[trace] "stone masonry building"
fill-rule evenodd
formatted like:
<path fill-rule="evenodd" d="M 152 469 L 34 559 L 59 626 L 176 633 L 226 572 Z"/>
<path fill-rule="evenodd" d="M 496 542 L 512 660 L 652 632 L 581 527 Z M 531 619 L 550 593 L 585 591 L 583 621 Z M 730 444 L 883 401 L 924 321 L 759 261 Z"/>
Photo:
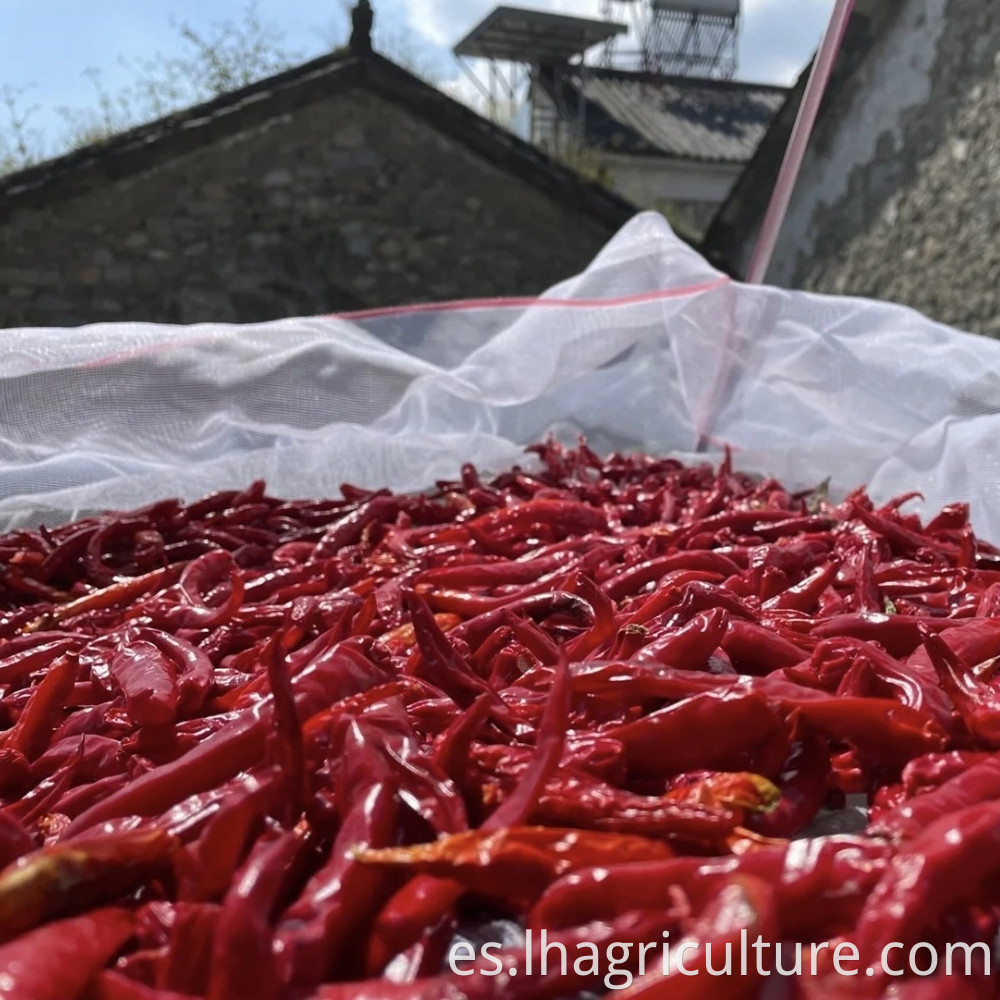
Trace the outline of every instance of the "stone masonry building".
<path fill-rule="evenodd" d="M 433 300 L 534 294 L 581 270 L 635 210 L 631 204 L 555 163 L 538 151 L 377 54 L 337 52 L 205 104 L 0 179 L 0 327 L 134 320 L 187 323 L 203 321 L 246 322 Z"/>
<path fill-rule="evenodd" d="M 768 277 L 770 283 L 839 294 L 867 296 L 906 304 L 940 321 L 977 333 L 1000 336 L 1000 33 L 1000 21 L 994 0 L 858 0 L 836 71 L 808 151 Z M 714 262 L 735 276 L 744 275 L 805 84 L 805 73 L 709 231 L 704 248 Z"/>

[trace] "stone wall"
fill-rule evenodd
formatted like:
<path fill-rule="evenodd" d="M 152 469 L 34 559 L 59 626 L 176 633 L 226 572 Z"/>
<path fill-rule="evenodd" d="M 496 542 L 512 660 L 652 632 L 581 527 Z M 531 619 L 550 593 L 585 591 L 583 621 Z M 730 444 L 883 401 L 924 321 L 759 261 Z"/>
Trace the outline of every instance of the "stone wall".
<path fill-rule="evenodd" d="M 862 28 L 866 20 L 878 29 L 871 45 L 860 29 L 855 50 L 844 46 L 850 72 L 831 90 L 802 169 L 767 279 L 770 283 L 831 293 L 866 296 L 907 304 L 938 320 L 974 332 L 1000 336 L 1000 244 L 995 235 L 1000 225 L 1000 17 L 988 0 L 859 0 L 855 20 Z M 716 228 L 713 248 L 733 274 L 744 275 L 757 234 L 745 206 L 741 225 Z M 737 197 L 760 216 L 773 186 L 774 171 L 758 169 L 752 180 L 737 185 Z M 732 201 L 722 215 L 737 218 L 741 206 Z"/>
<path fill-rule="evenodd" d="M 567 206 L 430 125 L 426 120 L 365 87 L 357 85 L 248 128 L 167 157 L 142 170 L 81 187 L 57 176 L 29 199 L 0 198 L 0 327 L 136 320 L 188 323 L 203 321 L 242 322 L 432 300 L 536 293 L 582 269 L 611 236 L 615 227 Z"/>
<path fill-rule="evenodd" d="M 877 297 L 907 304 L 951 326 L 1000 337 L 1000 136 L 1000 22 L 993 4 L 974 0 L 911 0 L 912 15 L 907 21 L 912 41 L 932 48 L 915 66 L 927 70 L 918 93 L 922 101 L 900 117 L 898 126 L 881 134 L 868 164 L 852 172 L 840 206 L 818 205 L 813 224 L 823 237 L 813 254 L 799 254 L 792 277 L 802 288 Z M 853 224 L 852 216 L 861 216 L 862 225 Z"/>

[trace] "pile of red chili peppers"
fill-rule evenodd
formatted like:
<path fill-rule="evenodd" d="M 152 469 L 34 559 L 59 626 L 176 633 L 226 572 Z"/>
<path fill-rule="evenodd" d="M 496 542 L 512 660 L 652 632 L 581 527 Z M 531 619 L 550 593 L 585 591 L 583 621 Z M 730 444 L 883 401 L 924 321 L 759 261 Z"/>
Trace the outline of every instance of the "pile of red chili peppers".
<path fill-rule="evenodd" d="M 657 960 L 620 995 L 635 997 L 996 997 L 985 958 L 966 976 L 892 974 L 880 961 L 886 943 L 942 950 L 953 941 L 993 945 L 1000 915 L 1000 551 L 975 538 L 964 505 L 949 506 L 925 525 L 902 509 L 911 496 L 877 508 L 862 490 L 838 504 L 732 471 L 637 455 L 607 457 L 550 442 L 535 448 L 542 472 L 516 469 L 485 483 L 472 467 L 424 496 L 345 488 L 339 501 L 279 501 L 262 486 L 0 536 L 0 997 L 20 1000 L 554 998 L 606 991 L 587 961 L 546 976 L 523 974 L 542 944 L 631 943 L 631 969 L 644 942 L 688 942 L 685 969 Z M 802 945 L 807 969 L 793 978 L 766 968 L 712 978 L 707 963 L 741 937 Z M 810 824 L 851 795 L 867 796 L 867 828 L 852 835 L 809 836 Z M 854 942 L 861 974 L 848 979 L 830 964 L 831 945 Z M 471 946 L 504 932 L 489 960 Z M 462 966 L 448 960 L 462 942 Z"/>

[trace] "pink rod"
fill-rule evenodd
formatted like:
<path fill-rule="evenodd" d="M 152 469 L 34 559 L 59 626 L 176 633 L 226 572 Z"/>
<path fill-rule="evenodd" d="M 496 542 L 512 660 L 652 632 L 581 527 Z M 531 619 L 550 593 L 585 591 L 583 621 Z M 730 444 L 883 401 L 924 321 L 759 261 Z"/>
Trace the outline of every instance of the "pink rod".
<path fill-rule="evenodd" d="M 747 283 L 758 284 L 764 280 L 774 252 L 780 230 L 785 218 L 796 182 L 817 117 L 820 105 L 834 67 L 854 6 L 854 0 L 836 0 L 831 19 L 816 57 L 766 215 L 763 222 L 746 278 Z"/>

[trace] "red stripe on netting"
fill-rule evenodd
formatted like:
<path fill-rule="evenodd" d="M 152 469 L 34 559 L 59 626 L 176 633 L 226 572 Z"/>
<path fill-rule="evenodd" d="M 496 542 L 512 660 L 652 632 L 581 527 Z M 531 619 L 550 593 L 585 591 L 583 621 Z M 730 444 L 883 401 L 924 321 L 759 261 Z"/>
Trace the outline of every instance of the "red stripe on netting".
<path fill-rule="evenodd" d="M 614 307 L 694 296 L 731 283 L 731 279 L 723 275 L 708 282 L 676 289 L 657 291 L 607 299 L 503 298 L 461 300 L 400 306 L 338 314 L 324 314 L 300 318 L 307 320 L 350 320 L 373 319 L 437 312 L 455 312 L 480 309 L 524 309 L 537 307 L 590 308 Z M 183 337 L 130 348 L 101 357 L 84 361 L 73 367 L 84 368 L 103 367 L 154 354 L 168 352 L 173 349 L 200 345 L 218 338 L 218 330 L 214 329 L 196 336 Z M 217 324 L 238 331 L 239 325 Z M 273 322 L 285 324 L 295 320 L 283 319 Z M 250 325 L 257 327 L 267 324 L 255 323 Z"/>
<path fill-rule="evenodd" d="M 155 354 L 167 352 L 171 350 L 200 345 L 216 338 L 216 332 L 197 336 L 160 341 L 152 344 L 146 344 L 116 352 L 112 354 L 84 361 L 71 367 L 83 369 L 104 367 Z"/>
<path fill-rule="evenodd" d="M 731 279 L 726 276 L 720 276 L 712 281 L 676 289 L 664 290 L 605 299 L 509 298 L 493 298 L 447 301 L 439 303 L 424 303 L 350 312 L 328 314 L 320 318 L 348 320 L 386 318 L 420 313 L 443 312 L 453 312 L 478 309 L 522 309 L 539 307 L 592 308 L 612 307 L 686 297 L 710 291 L 729 283 Z"/>
<path fill-rule="evenodd" d="M 854 0 L 837 0 L 829 24 L 817 54 L 768 208 L 763 221 L 746 279 L 749 284 L 760 284 L 766 276 L 791 199 L 818 114 L 820 106 L 838 56 L 854 6 Z"/>

